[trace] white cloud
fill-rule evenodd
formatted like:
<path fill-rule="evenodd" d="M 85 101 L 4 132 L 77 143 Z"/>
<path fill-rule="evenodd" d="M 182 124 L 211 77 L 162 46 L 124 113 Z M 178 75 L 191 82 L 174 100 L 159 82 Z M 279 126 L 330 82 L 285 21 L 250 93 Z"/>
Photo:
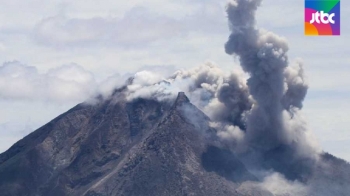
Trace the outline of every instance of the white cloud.
<path fill-rule="evenodd" d="M 184 38 L 188 36 L 190 32 L 203 32 L 207 34 L 226 32 L 227 28 L 224 11 L 224 6 L 220 4 L 212 2 L 207 2 L 207 4 L 195 4 L 193 12 L 181 17 L 177 17 L 171 14 L 166 13 L 148 5 L 135 6 L 126 12 L 122 17 L 110 15 L 106 16 L 92 16 L 88 17 L 76 16 L 71 16 L 65 12 L 49 17 L 43 19 L 36 24 L 32 36 L 35 41 L 46 46 L 57 48 L 84 47 L 90 47 L 143 48 L 156 41 L 162 40 L 169 41 L 174 38 Z"/>
<path fill-rule="evenodd" d="M 58 102 L 69 102 L 82 101 L 96 92 L 97 85 L 93 75 L 80 66 L 75 64 L 64 65 L 55 69 L 51 69 L 46 73 L 39 73 L 36 67 L 24 65 L 16 61 L 4 63 L 0 68 L 0 99 L 29 100 L 49 101 Z"/>
<path fill-rule="evenodd" d="M 0 52 L 2 52 L 6 50 L 6 46 L 2 43 L 0 41 Z"/>
<path fill-rule="evenodd" d="M 37 24 L 34 31 L 34 36 L 35 40 L 42 44 L 57 47 L 73 47 L 100 46 L 119 47 L 123 46 L 127 47 L 138 46 L 138 47 L 145 46 L 151 42 L 160 39 L 165 39 L 180 35 L 184 30 L 183 25 L 178 21 L 165 16 L 159 16 L 141 7 L 135 7 L 127 12 L 122 19 L 111 17 L 95 17 L 86 19 L 82 18 L 70 18 L 64 15 L 59 15 L 47 18 Z"/>

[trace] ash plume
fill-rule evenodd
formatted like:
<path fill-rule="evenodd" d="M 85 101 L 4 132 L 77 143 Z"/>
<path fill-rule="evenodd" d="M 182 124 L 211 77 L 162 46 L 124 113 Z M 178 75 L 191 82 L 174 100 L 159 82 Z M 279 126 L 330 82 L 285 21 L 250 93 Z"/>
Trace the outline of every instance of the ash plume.
<path fill-rule="evenodd" d="M 304 73 L 302 62 L 298 61 L 290 62 L 288 58 L 288 44 L 286 39 L 266 30 L 257 28 L 255 18 L 256 11 L 263 0 L 231 0 L 227 6 L 227 13 L 231 34 L 225 46 L 226 53 L 238 57 L 243 71 L 247 73 L 249 78 L 245 77 L 244 73 L 236 72 L 226 73 L 213 63 L 208 62 L 198 67 L 186 70 L 179 70 L 169 76 L 169 71 L 151 68 L 143 69 L 133 75 L 129 83 L 125 85 L 125 96 L 128 101 L 139 98 L 153 99 L 157 101 L 172 103 L 179 92 L 185 92 L 193 104 L 204 112 L 212 121 L 211 126 L 217 130 L 219 138 L 237 153 L 257 153 L 262 155 L 275 149 L 291 149 L 288 157 L 317 159 L 320 150 L 312 136 L 300 111 L 303 106 L 303 101 L 307 93 L 308 86 Z M 110 91 L 103 90 L 106 98 L 110 95 Z M 120 80 L 117 77 L 111 81 Z"/>
<path fill-rule="evenodd" d="M 288 45 L 285 39 L 265 30 L 256 28 L 255 13 L 262 0 L 237 0 L 228 2 L 227 11 L 231 32 L 229 39 L 225 46 L 226 53 L 239 57 L 241 67 L 249 76 L 248 81 L 244 78 L 243 73 L 235 72 L 226 74 L 219 67 L 212 63 L 208 63 L 192 69 L 176 71 L 173 75 L 167 78 L 168 73 L 143 70 L 133 75 L 133 82 L 127 86 L 127 100 L 138 98 L 150 98 L 159 101 L 173 101 L 180 91 L 185 92 L 193 103 L 210 117 L 212 127 L 218 129 L 218 136 L 234 147 L 235 151 L 243 152 L 248 151 L 255 151 L 264 153 L 281 146 L 290 146 L 294 151 L 293 156 L 308 157 L 316 157 L 319 150 L 318 146 L 312 137 L 300 112 L 308 87 L 305 77 L 302 63 L 298 61 L 290 63 L 287 56 Z"/>
<path fill-rule="evenodd" d="M 199 108 L 209 116 L 211 120 L 215 122 L 215 125 L 222 127 L 229 126 L 236 126 L 241 131 L 245 129 L 245 115 L 251 108 L 253 104 L 253 100 L 251 98 L 246 84 L 242 74 L 233 72 L 226 74 L 215 64 L 208 62 L 198 67 L 187 70 L 179 70 L 169 77 L 163 77 L 163 73 L 145 71 L 139 72 L 134 75 L 132 84 L 127 86 L 128 90 L 126 96 L 129 101 L 136 98 L 144 98 L 153 99 L 159 101 L 164 101 L 173 102 L 179 92 L 182 91 L 190 98 L 191 102 Z"/>
<path fill-rule="evenodd" d="M 307 93 L 308 85 L 305 76 L 302 62 L 298 60 L 290 62 L 288 58 L 288 44 L 286 39 L 266 30 L 256 28 L 255 13 L 262 1 L 258 0 L 233 0 L 228 3 L 227 12 L 231 33 L 225 47 L 226 53 L 239 58 L 242 69 L 248 76 L 241 72 L 226 73 L 213 63 L 208 62 L 198 67 L 186 70 L 180 70 L 169 76 L 168 72 L 142 70 L 133 76 L 131 82 L 126 85 L 125 97 L 129 101 L 139 98 L 151 99 L 163 102 L 173 103 L 179 92 L 185 92 L 193 104 L 205 113 L 212 120 L 208 125 L 216 130 L 222 145 L 236 153 L 260 181 L 243 183 L 241 189 L 245 191 L 255 186 L 268 190 L 276 195 L 309 195 L 317 190 L 314 186 L 325 183 L 327 180 L 316 180 L 325 177 L 320 171 L 325 168 L 324 157 L 319 148 L 302 115 L 303 101 Z M 188 118 L 196 119 L 189 113 Z M 324 191 L 316 194 L 324 196 Z M 342 186 L 341 191 L 346 190 Z"/>
<path fill-rule="evenodd" d="M 170 76 L 166 73 L 143 70 L 134 75 L 131 83 L 127 85 L 126 97 L 128 101 L 139 98 L 152 99 L 163 102 L 173 102 L 180 91 L 185 92 L 193 104 L 204 112 L 211 120 L 210 126 L 217 130 L 217 136 L 221 139 L 222 145 L 227 146 L 239 156 L 242 160 L 262 182 L 255 185 L 269 190 L 274 189 L 276 194 L 284 194 L 285 189 L 277 191 L 276 187 L 288 185 L 290 189 L 302 190 L 303 193 L 309 191 L 300 181 L 311 176 L 313 164 L 319 159 L 320 151 L 317 143 L 308 129 L 307 124 L 300 112 L 303 106 L 303 101 L 307 93 L 308 86 L 305 76 L 302 62 L 298 60 L 290 62 L 287 55 L 288 47 L 287 40 L 266 30 L 257 28 L 255 20 L 255 13 L 262 0 L 235 0 L 229 2 L 227 6 L 227 12 L 231 33 L 225 47 L 226 53 L 238 57 L 243 71 L 248 74 L 248 80 L 242 72 L 226 73 L 213 63 L 206 63 L 198 67 L 187 70 L 179 70 Z M 189 119 L 192 115 L 187 115 Z"/>
<path fill-rule="evenodd" d="M 307 130 L 304 124 L 298 116 L 298 112 L 302 107 L 302 102 L 306 95 L 308 86 L 305 80 L 304 76 L 302 63 L 297 62 L 293 65 L 290 65 L 287 54 L 288 50 L 288 45 L 285 39 L 265 30 L 256 28 L 255 13 L 262 1 L 260 0 L 234 0 L 229 3 L 227 7 L 227 11 L 231 32 L 229 39 L 225 46 L 226 53 L 239 57 L 241 68 L 251 76 L 247 82 L 250 94 L 256 102 L 247 118 L 247 130 L 245 136 L 245 145 L 250 148 L 265 152 L 283 145 L 293 145 L 298 148 L 299 152 L 305 155 L 313 155 L 315 148 L 307 136 Z"/>

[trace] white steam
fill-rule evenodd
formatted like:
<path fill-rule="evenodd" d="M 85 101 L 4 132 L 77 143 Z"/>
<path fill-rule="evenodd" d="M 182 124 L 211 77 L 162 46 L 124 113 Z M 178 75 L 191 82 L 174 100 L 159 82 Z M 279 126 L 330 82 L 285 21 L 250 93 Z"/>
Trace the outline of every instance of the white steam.
<path fill-rule="evenodd" d="M 179 92 L 185 92 L 193 104 L 203 111 L 213 122 L 212 126 L 220 131 L 218 136 L 226 140 L 229 138 L 234 142 L 242 140 L 244 136 L 245 120 L 246 115 L 252 107 L 253 101 L 250 96 L 245 80 L 242 73 L 225 73 L 217 66 L 212 63 L 206 63 L 198 67 L 187 70 L 181 70 L 177 71 L 169 77 L 165 78 L 158 72 L 143 71 L 136 73 L 133 77 L 132 83 L 127 86 L 127 97 L 128 101 L 138 98 L 154 99 L 160 101 L 173 101 Z"/>

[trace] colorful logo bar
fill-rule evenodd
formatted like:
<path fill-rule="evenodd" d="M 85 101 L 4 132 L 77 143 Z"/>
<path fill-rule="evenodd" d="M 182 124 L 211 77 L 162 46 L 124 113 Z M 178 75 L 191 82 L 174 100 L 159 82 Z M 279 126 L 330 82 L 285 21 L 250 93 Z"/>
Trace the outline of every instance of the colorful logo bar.
<path fill-rule="evenodd" d="M 312 36 L 336 35 L 340 35 L 340 0 L 305 0 L 305 35 Z"/>

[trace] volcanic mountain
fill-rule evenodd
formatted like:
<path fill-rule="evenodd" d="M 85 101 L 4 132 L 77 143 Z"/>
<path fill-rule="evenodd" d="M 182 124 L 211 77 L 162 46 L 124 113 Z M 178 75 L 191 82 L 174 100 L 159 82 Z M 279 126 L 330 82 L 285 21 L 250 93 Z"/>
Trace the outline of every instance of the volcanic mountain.
<path fill-rule="evenodd" d="M 159 76 L 151 71 L 142 71 L 135 74 L 124 87 L 118 88 L 109 96 L 102 94 L 92 101 L 82 103 L 61 115 L 16 143 L 8 150 L 0 155 L 0 196 L 49 196 L 74 195 L 97 196 L 167 196 L 172 195 L 225 196 L 348 196 L 350 192 L 350 165 L 346 162 L 321 151 L 312 139 L 309 129 L 300 114 L 308 88 L 302 62 L 290 63 L 288 59 L 288 45 L 285 39 L 268 31 L 257 28 L 254 15 L 262 0 L 231 0 L 227 6 L 227 14 L 231 33 L 225 47 L 225 52 L 238 58 L 242 69 L 250 78 L 245 78 L 236 73 L 226 73 L 210 63 L 198 68 L 177 71 L 170 77 Z"/>
<path fill-rule="evenodd" d="M 94 105 L 80 104 L 58 117 L 21 140 L 14 145 L 7 151 L 0 155 L 0 192 L 2 196 L 19 195 L 240 195 L 236 190 L 239 182 L 257 180 L 231 152 L 222 148 L 217 140 L 216 131 L 208 126 L 209 118 L 194 106 L 190 102 L 184 93 L 180 93 L 173 104 L 163 103 L 152 100 L 140 99 L 128 102 L 121 98 L 122 92 L 116 92 L 115 97 L 119 97 L 120 101 L 116 102 L 112 99 Z"/>
<path fill-rule="evenodd" d="M 209 126 L 210 119 L 201 111 L 192 105 L 184 93 L 180 92 L 176 100 L 172 103 L 139 98 L 132 101 L 125 101 L 122 89 L 115 92 L 114 96 L 108 100 L 103 100 L 96 104 L 83 103 L 78 105 L 27 136 L 15 144 L 8 150 L 0 155 L 0 192 L 2 196 L 41 195 L 125 195 L 129 196 L 146 195 L 274 195 L 262 186 L 257 186 L 259 179 L 249 171 L 239 158 L 219 141 L 215 130 Z M 307 173 L 302 168 L 300 163 L 292 163 L 278 162 L 286 153 L 287 149 L 276 149 L 266 154 L 267 161 L 261 164 L 272 162 L 277 165 L 276 170 L 286 167 L 293 170 L 281 170 L 282 173 L 294 176 Z M 323 158 L 334 166 L 332 173 L 318 175 L 324 178 L 335 178 L 340 185 L 350 182 L 349 177 L 350 165 L 329 155 L 324 155 Z M 305 183 L 313 179 L 315 175 L 309 176 Z M 321 168 L 314 167 L 313 171 L 321 172 Z M 323 183 L 324 179 L 316 178 Z"/>

